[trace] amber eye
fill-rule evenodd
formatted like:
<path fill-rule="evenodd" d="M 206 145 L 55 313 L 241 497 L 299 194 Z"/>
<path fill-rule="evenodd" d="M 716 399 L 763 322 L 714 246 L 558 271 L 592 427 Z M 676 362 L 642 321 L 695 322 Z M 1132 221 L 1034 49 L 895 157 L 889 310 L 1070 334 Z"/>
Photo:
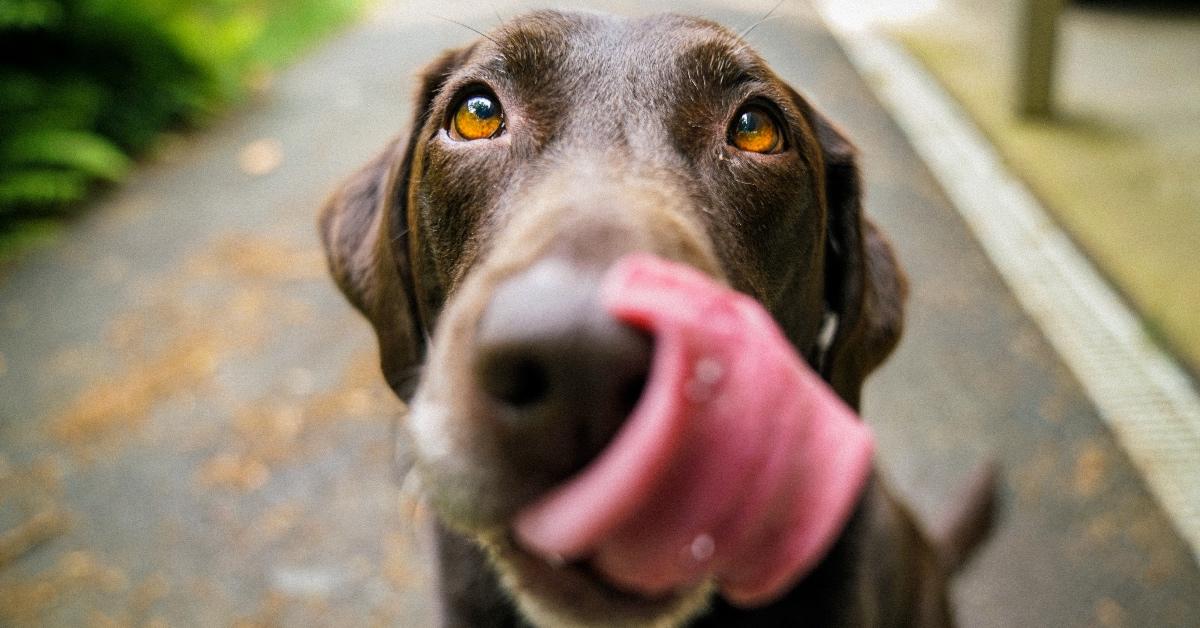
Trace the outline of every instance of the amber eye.
<path fill-rule="evenodd" d="M 770 114 L 761 108 L 752 106 L 740 110 L 732 122 L 729 133 L 729 142 L 738 149 L 749 152 L 768 154 L 778 152 L 783 149 L 783 139 L 782 134 Z"/>
<path fill-rule="evenodd" d="M 451 127 L 452 135 L 455 139 L 470 140 L 489 139 L 499 134 L 503 126 L 504 116 L 499 104 L 494 98 L 487 95 L 477 94 L 463 100 L 454 115 Z"/>

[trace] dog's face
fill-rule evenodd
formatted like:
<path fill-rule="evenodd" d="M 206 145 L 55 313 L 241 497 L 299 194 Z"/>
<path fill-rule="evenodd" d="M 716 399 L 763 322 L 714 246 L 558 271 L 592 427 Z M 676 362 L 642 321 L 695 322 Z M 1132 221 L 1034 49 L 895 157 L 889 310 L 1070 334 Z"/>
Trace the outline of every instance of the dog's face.
<path fill-rule="evenodd" d="M 343 290 L 375 325 L 388 382 L 405 398 L 416 384 L 406 425 L 425 492 L 438 514 L 454 528 L 484 543 L 524 613 L 559 623 L 601 619 L 650 624 L 692 614 L 705 601 L 705 585 L 652 599 L 617 590 L 582 565 L 550 565 L 518 549 L 507 532 L 514 512 L 579 469 L 606 445 L 636 401 L 652 349 L 648 340 L 604 316 L 595 293 L 604 270 L 627 253 L 645 251 L 694 266 L 762 302 L 797 348 L 853 406 L 863 379 L 890 351 L 899 332 L 903 284 L 886 243 L 861 216 L 852 148 L 839 132 L 770 71 L 739 37 L 711 22 L 671 15 L 637 19 L 541 12 L 514 19 L 467 48 L 446 53 L 425 71 L 412 130 L 330 199 L 321 223 L 332 269 Z"/>

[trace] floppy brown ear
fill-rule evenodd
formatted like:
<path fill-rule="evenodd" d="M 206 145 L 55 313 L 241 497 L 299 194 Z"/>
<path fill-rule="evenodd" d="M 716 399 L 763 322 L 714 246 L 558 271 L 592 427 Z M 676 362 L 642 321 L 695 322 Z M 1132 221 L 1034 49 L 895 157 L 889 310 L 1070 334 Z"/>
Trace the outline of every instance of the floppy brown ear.
<path fill-rule="evenodd" d="M 907 295 L 907 284 L 888 239 L 863 213 L 861 183 L 855 148 L 840 130 L 819 112 L 809 109 L 810 119 L 821 148 L 824 165 L 825 193 L 828 220 L 825 275 L 827 308 L 836 318 L 836 330 L 819 366 L 824 377 L 849 405 L 857 409 L 863 380 L 894 350 L 902 331 L 904 306 Z"/>
<path fill-rule="evenodd" d="M 415 374 L 425 352 L 426 330 L 419 307 L 409 251 L 409 234 L 407 224 L 407 192 L 415 148 L 428 119 L 430 104 L 447 77 L 466 55 L 467 50 L 453 50 L 443 54 L 422 71 L 410 131 L 396 138 L 377 156 L 338 187 L 321 210 L 318 223 L 330 270 L 338 286 L 351 303 L 372 323 L 377 335 L 383 372 L 387 381 L 400 397 L 407 400 L 415 387 Z"/>

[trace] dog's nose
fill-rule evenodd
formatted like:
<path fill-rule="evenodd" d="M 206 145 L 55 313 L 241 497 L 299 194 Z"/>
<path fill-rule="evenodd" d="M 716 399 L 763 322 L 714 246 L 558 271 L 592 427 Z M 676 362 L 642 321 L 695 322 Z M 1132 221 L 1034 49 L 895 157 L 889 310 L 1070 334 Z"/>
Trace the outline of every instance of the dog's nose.
<path fill-rule="evenodd" d="M 510 464 L 525 474 L 551 481 L 561 480 L 590 461 L 611 439 L 640 398 L 650 363 L 652 348 L 649 337 L 616 321 L 603 310 L 599 300 L 599 274 L 556 259 L 542 261 L 499 284 L 486 308 L 476 335 L 475 375 L 497 423 L 502 449 Z"/>

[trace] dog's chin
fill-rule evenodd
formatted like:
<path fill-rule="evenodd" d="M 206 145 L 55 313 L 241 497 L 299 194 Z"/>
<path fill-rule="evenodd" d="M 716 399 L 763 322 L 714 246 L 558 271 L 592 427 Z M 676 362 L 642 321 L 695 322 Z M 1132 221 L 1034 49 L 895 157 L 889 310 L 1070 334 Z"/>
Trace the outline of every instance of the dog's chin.
<path fill-rule="evenodd" d="M 633 628 L 672 628 L 684 624 L 707 608 L 713 589 L 708 581 L 660 597 L 650 598 L 618 589 L 604 580 L 585 563 L 552 564 L 519 548 L 506 533 L 477 538 L 485 549 L 505 588 L 515 601 L 522 615 L 535 626 L 575 628 L 618 625 Z"/>

